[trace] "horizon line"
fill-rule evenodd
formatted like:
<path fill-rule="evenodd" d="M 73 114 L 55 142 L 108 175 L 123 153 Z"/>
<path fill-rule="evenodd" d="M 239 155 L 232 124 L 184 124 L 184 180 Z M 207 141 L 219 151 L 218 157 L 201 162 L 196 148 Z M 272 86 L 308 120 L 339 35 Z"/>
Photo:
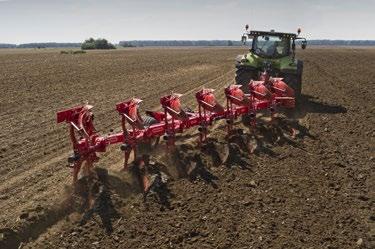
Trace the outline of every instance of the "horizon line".
<path fill-rule="evenodd" d="M 138 39 L 133 39 L 131 40 L 121 40 L 117 42 L 114 42 L 114 44 L 118 44 L 121 42 L 142 41 L 228 41 L 241 42 L 241 40 L 221 39 Z M 61 41 L 63 42 L 55 41 L 34 41 L 32 42 L 13 43 L 11 42 L 0 42 L 0 44 L 15 45 L 31 44 L 44 43 L 83 43 L 83 41 Z M 321 38 L 317 39 L 307 39 L 307 41 L 375 41 L 375 39 L 330 39 Z M 111 42 L 109 39 L 99 37 L 97 38 L 104 39 L 105 39 Z"/>

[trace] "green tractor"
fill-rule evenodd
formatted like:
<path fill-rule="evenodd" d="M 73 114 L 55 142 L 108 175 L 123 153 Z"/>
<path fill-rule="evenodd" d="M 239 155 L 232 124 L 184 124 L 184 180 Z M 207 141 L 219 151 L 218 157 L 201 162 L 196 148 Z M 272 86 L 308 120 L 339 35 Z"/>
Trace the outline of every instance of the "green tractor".
<path fill-rule="evenodd" d="M 249 31 L 249 26 L 246 24 L 246 31 L 242 37 L 242 42 L 246 44 L 247 39 L 252 39 L 252 45 L 250 49 L 250 52 L 244 55 L 239 55 L 236 59 L 236 84 L 243 85 L 247 85 L 252 79 L 256 81 L 259 77 L 259 74 L 265 69 L 265 65 L 271 65 L 271 70 L 267 69 L 272 77 L 282 77 L 287 84 L 294 89 L 296 100 L 300 97 L 301 93 L 302 83 L 303 61 L 295 59 L 296 40 L 302 40 L 301 45 L 302 49 L 306 49 L 307 42 L 305 38 L 299 37 L 301 30 L 299 28 L 297 34 L 276 32 L 274 30 L 268 31 Z M 247 87 L 242 89 L 246 91 Z"/>

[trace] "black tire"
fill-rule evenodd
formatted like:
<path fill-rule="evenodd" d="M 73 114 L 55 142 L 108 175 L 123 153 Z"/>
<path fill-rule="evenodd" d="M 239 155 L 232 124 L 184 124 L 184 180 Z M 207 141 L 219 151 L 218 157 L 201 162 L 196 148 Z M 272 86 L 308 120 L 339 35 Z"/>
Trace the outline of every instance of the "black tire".
<path fill-rule="evenodd" d="M 144 122 L 143 123 L 145 127 L 149 127 L 154 124 L 157 124 L 158 122 L 155 118 L 148 116 L 143 116 L 142 118 Z"/>
<path fill-rule="evenodd" d="M 285 74 L 284 77 L 284 81 L 294 90 L 295 94 L 296 100 L 299 101 L 301 97 L 302 87 L 302 82 L 303 66 L 303 62 L 299 60 L 298 59 L 297 66 L 297 74 Z"/>
<path fill-rule="evenodd" d="M 236 72 L 235 80 L 236 84 L 244 86 L 242 88 L 242 89 L 244 93 L 248 93 L 248 85 L 251 79 L 252 80 L 256 80 L 258 77 L 258 72 L 252 69 L 242 68 L 238 68 Z"/>

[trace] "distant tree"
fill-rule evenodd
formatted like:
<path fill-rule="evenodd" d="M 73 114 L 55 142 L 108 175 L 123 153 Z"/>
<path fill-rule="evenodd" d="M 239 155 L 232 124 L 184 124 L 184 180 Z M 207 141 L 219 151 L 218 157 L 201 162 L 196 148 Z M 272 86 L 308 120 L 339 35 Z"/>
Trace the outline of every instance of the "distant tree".
<path fill-rule="evenodd" d="M 84 50 L 95 49 L 95 40 L 92 38 L 85 40 L 81 45 L 81 49 Z"/>
<path fill-rule="evenodd" d="M 227 46 L 233 46 L 233 42 L 230 40 L 228 40 Z"/>
<path fill-rule="evenodd" d="M 50 42 L 46 43 L 32 43 L 22 44 L 15 46 L 18 48 L 66 48 L 64 47 L 75 48 L 79 47 L 82 45 L 79 43 L 61 43 Z"/>
<path fill-rule="evenodd" d="M 82 50 L 99 49 L 113 49 L 117 48 L 112 44 L 110 43 L 105 39 L 100 39 L 89 38 L 82 43 L 81 48 Z"/>
<path fill-rule="evenodd" d="M 134 45 L 130 42 L 120 42 L 119 45 L 123 47 L 136 47 L 136 45 Z"/>
<path fill-rule="evenodd" d="M 4 44 L 0 43 L 0 48 L 15 48 L 18 46 L 15 44 Z"/>

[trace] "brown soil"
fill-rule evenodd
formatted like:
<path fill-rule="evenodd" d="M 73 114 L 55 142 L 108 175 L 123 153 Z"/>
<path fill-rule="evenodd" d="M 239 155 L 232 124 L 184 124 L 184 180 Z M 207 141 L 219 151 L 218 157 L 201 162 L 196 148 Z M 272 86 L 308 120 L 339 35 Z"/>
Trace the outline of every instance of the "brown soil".
<path fill-rule="evenodd" d="M 54 124 L 56 111 L 88 100 L 95 105 L 96 126 L 104 133 L 111 128 L 119 129 L 119 119 L 114 109 L 114 104 L 131 96 L 139 96 L 145 100 L 146 108 L 156 106 L 161 95 L 172 91 L 188 94 L 183 98 L 189 106 L 194 103 L 193 92 L 204 84 L 219 91 L 234 78 L 233 59 L 242 49 L 201 48 L 197 49 L 137 49 L 90 53 L 82 55 L 60 55 L 58 51 L 13 53 L 8 50 L 0 53 L 0 83 L 5 94 L 1 98 L 0 198 L 0 248 L 16 248 L 20 243 L 27 248 L 299 248 L 375 248 L 374 166 L 375 112 L 374 107 L 375 49 L 323 49 L 311 48 L 299 54 L 305 62 L 303 98 L 298 115 L 298 136 L 295 140 L 285 136 L 280 140 L 275 139 L 281 126 L 260 128 L 256 153 L 249 156 L 244 147 L 230 146 L 229 162 L 218 165 L 213 158 L 213 153 L 203 153 L 191 146 L 180 149 L 196 161 L 198 155 L 211 178 L 198 174 L 194 177 L 182 177 L 172 173 L 168 185 L 170 206 L 166 207 L 151 197 L 144 203 L 139 189 L 128 173 L 120 172 L 122 157 L 117 147 L 104 154 L 98 165 L 109 169 L 109 190 L 111 202 L 117 213 L 111 219 L 113 232 L 106 230 L 97 213 L 81 226 L 82 213 L 71 205 L 70 177 L 65 161 L 70 149 L 66 126 Z M 186 158 L 180 154 L 180 160 L 159 158 L 171 173 L 186 163 Z M 225 147 L 223 126 L 218 124 L 211 135 L 218 147 Z"/>

